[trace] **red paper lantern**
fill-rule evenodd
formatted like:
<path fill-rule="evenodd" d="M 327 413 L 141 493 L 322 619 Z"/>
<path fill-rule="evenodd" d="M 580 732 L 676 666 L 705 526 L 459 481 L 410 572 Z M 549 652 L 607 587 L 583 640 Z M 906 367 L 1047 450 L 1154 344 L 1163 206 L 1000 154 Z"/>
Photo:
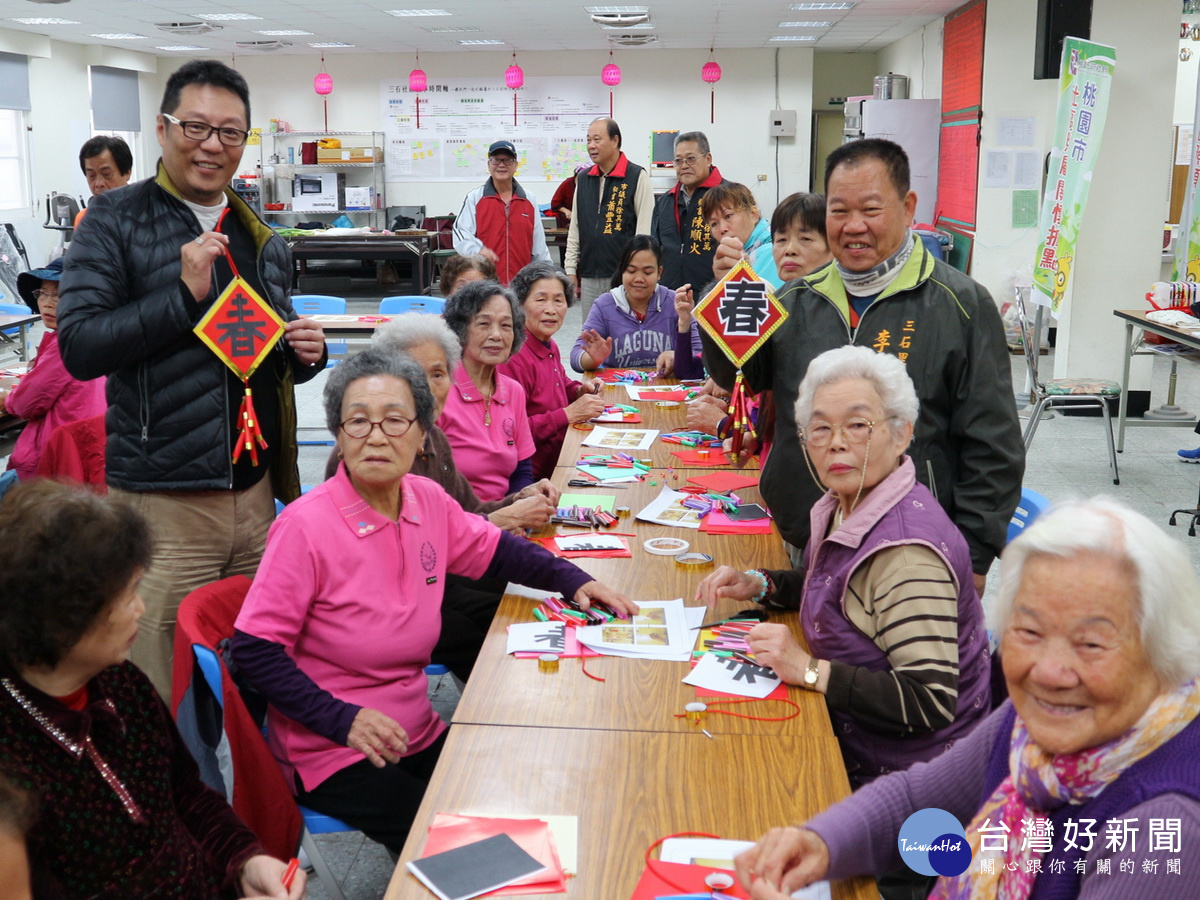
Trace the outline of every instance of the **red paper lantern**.
<path fill-rule="evenodd" d="M 427 76 L 425 72 L 419 68 L 416 68 L 409 73 L 409 92 L 419 93 L 427 90 Z"/>
<path fill-rule="evenodd" d="M 321 71 L 314 79 L 313 85 L 315 92 L 319 95 L 324 96 L 330 94 L 333 89 L 333 78 L 327 73 Z"/>
<path fill-rule="evenodd" d="M 508 88 L 515 90 L 521 88 L 524 82 L 524 73 L 520 66 L 514 63 L 507 68 L 505 72 L 505 83 Z"/>
<path fill-rule="evenodd" d="M 703 65 L 701 74 L 704 82 L 709 83 L 714 83 L 720 80 L 722 76 L 722 70 L 717 62 L 710 60 Z"/>
<path fill-rule="evenodd" d="M 620 84 L 621 78 L 621 70 L 616 64 L 611 62 L 603 67 L 601 75 L 602 81 L 606 86 L 615 86 Z"/>

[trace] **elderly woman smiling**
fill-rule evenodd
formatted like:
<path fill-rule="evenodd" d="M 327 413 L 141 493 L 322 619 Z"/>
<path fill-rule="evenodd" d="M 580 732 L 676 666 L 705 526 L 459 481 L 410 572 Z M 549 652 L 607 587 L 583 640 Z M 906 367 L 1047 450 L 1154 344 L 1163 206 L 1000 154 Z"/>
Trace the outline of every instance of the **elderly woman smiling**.
<path fill-rule="evenodd" d="M 758 899 L 779 900 L 808 882 L 876 871 L 898 865 L 897 834 L 909 814 L 935 806 L 963 821 L 973 857 L 965 873 L 940 879 L 932 897 L 955 899 L 1196 897 L 1195 877 L 1171 875 L 1168 860 L 1177 860 L 1181 873 L 1195 872 L 1200 858 L 1200 626 L 1200 587 L 1186 551 L 1145 518 L 1107 498 L 1068 503 L 1040 518 L 1004 552 L 996 608 L 1004 673 L 1011 698 L 969 735 L 935 761 L 880 779 L 801 827 L 774 829 L 736 861 L 740 877 Z M 1045 841 L 1028 839 L 1028 822 L 1043 820 Z M 1161 830 L 1175 824 L 1174 838 L 1154 840 L 1156 822 Z M 1115 829 L 1126 836 L 1114 843 L 1107 836 Z M 1138 875 L 1124 873 L 1125 860 Z"/>
<path fill-rule="evenodd" d="M 38 815 L 26 834 L 34 896 L 50 898 L 172 898 L 206 900 L 217 897 L 298 898 L 304 895 L 303 872 L 288 891 L 282 885 L 285 863 L 265 855 L 260 844 L 220 795 L 206 787 L 164 704 L 146 676 L 126 659 L 144 609 L 138 585 L 152 554 L 147 522 L 123 501 L 42 479 L 13 489 L 0 508 L 0 754 L 0 772 L 33 799 Z M 20 889 L 9 877 L 0 886 L 0 895 Z"/>
<path fill-rule="evenodd" d="M 512 292 L 491 281 L 476 281 L 465 284 L 448 299 L 442 316 L 458 338 L 462 349 L 462 362 L 453 373 L 451 390 L 438 423 L 450 442 L 458 466 L 482 501 L 495 501 L 535 483 L 531 459 L 535 450 L 526 409 L 526 393 L 519 383 L 497 371 L 522 345 L 525 335 L 523 311 Z"/>
<path fill-rule="evenodd" d="M 637 608 L 570 563 L 467 512 L 435 482 L 409 473 L 433 421 L 434 400 L 421 367 L 410 359 L 374 347 L 348 359 L 331 372 L 325 388 L 326 420 L 344 460 L 337 474 L 285 508 L 269 532 L 265 556 L 237 621 L 232 652 L 244 675 L 270 702 L 268 721 L 272 749 L 304 805 L 346 821 L 397 853 L 402 846 L 444 741 L 445 726 L 429 704 L 424 670 L 439 634 L 443 584 L 448 574 L 509 579 L 572 596 L 583 605 L 598 599 L 625 613 Z"/>
<path fill-rule="evenodd" d="M 498 370 L 519 383 L 525 389 L 531 430 L 537 448 L 533 458 L 533 475 L 540 478 L 549 477 L 556 465 L 568 424 L 585 422 L 603 411 L 605 404 L 599 393 L 604 385 L 599 380 L 583 383 L 566 377 L 558 347 L 552 338 L 562 326 L 567 311 L 575 300 L 574 281 L 550 262 L 536 261 L 524 267 L 513 278 L 511 286 L 523 308 L 529 340 Z"/>
<path fill-rule="evenodd" d="M 750 631 L 748 641 L 756 659 L 788 682 L 824 693 L 853 786 L 935 756 L 972 729 L 990 711 L 989 660 L 982 608 L 975 590 L 966 542 L 928 490 L 916 481 L 913 463 L 906 454 L 919 406 L 912 383 L 898 358 L 849 345 L 816 357 L 800 385 L 796 413 L 813 476 L 830 491 L 811 510 L 812 538 L 806 550 L 806 571 L 737 571 L 723 566 L 702 582 L 697 595 L 709 602 L 720 596 L 792 606 L 799 600 L 802 629 L 812 655 L 800 647 L 783 624 L 761 624 Z"/>

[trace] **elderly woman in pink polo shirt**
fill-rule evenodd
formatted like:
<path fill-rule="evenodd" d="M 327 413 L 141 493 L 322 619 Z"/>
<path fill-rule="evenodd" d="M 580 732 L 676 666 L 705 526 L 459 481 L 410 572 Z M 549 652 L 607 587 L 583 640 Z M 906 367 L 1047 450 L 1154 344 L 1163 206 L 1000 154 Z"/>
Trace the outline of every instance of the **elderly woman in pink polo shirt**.
<path fill-rule="evenodd" d="M 494 281 L 475 281 L 462 286 L 446 303 L 442 316 L 461 343 L 463 359 L 453 374 L 453 385 L 438 424 L 449 440 L 456 464 L 483 502 L 494 501 L 534 483 L 533 458 L 535 448 L 528 417 L 526 391 L 518 382 L 496 370 L 520 348 L 525 338 L 524 313 L 514 294 Z"/>
<path fill-rule="evenodd" d="M 422 369 L 413 359 L 373 347 L 345 361 L 331 372 L 325 390 L 326 418 L 343 458 L 337 474 L 288 506 L 271 527 L 264 557 L 236 624 L 232 653 L 243 675 L 269 700 L 269 741 L 301 803 L 347 822 L 397 853 L 403 845 L 444 741 L 445 727 L 428 702 L 424 669 L 439 634 L 442 590 L 447 575 L 500 578 L 562 593 L 586 605 L 597 599 L 626 615 L 637 606 L 570 563 L 467 512 L 435 482 L 409 473 L 433 420 L 434 400 Z"/>
<path fill-rule="evenodd" d="M 598 380 L 582 382 L 567 378 L 554 337 L 562 326 L 568 309 L 575 301 L 574 281 L 557 267 L 547 261 L 535 261 L 519 270 L 509 286 L 522 305 L 528 338 L 506 363 L 499 366 L 499 372 L 517 381 L 526 391 L 526 407 L 536 448 L 533 458 L 533 475 L 538 478 L 548 478 L 556 465 L 568 425 L 587 421 L 603 411 L 605 404 L 599 393 L 604 384 Z"/>

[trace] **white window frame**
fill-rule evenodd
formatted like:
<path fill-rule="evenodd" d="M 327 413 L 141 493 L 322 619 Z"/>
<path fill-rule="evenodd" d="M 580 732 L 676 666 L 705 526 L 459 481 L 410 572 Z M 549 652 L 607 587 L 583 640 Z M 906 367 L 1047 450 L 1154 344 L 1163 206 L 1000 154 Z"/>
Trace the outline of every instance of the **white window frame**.
<path fill-rule="evenodd" d="M 28 132 L 28 111 L 0 109 L 0 128 L 4 128 L 6 119 L 11 121 L 11 128 L 15 131 L 13 143 L 16 150 L 15 156 L 11 154 L 0 154 L 0 160 L 15 160 L 19 175 L 16 202 L 0 194 L 0 211 L 6 212 L 17 211 L 32 213 L 32 175 L 30 163 Z"/>
<path fill-rule="evenodd" d="M 92 128 L 90 138 L 102 135 L 122 138 L 130 148 L 133 160 L 130 176 L 130 182 L 140 180 L 143 176 L 139 172 L 139 163 L 141 159 L 141 131 L 114 131 L 96 130 Z"/>

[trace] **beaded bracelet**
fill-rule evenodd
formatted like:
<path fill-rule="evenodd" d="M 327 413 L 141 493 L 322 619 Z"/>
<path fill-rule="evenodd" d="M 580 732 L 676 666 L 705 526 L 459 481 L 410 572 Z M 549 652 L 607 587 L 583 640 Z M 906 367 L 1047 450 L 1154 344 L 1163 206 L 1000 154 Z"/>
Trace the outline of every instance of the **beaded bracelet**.
<path fill-rule="evenodd" d="M 760 603 L 764 600 L 770 588 L 770 584 L 765 574 L 756 568 L 751 570 L 746 570 L 744 574 L 757 578 L 761 584 L 760 590 L 753 597 L 749 598 L 749 602 Z"/>

